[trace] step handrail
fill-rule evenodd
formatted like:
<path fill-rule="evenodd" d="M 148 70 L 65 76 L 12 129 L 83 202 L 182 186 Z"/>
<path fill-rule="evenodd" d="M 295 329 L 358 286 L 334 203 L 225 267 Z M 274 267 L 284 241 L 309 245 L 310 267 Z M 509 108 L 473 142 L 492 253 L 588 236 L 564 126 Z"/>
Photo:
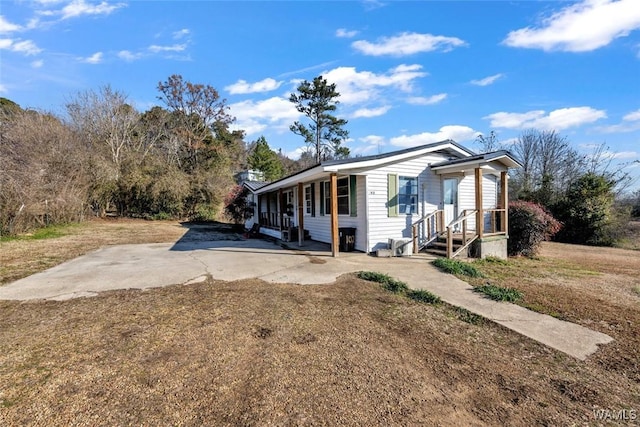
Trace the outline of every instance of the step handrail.
<path fill-rule="evenodd" d="M 467 225 L 467 220 L 471 217 L 475 216 L 478 210 L 474 209 L 472 210 L 464 210 L 458 217 L 448 224 L 446 231 L 447 235 L 446 239 L 447 247 L 447 258 L 453 258 L 459 254 L 471 244 L 475 240 L 479 237 L 476 231 L 473 236 L 467 239 L 467 234 L 468 230 Z M 460 222 L 462 225 L 462 244 L 454 253 L 453 248 L 453 231 Z"/>
<path fill-rule="evenodd" d="M 417 253 L 421 249 L 436 239 L 444 232 L 444 210 L 437 209 L 427 214 L 412 224 L 413 253 Z M 419 227 L 425 225 L 426 222 L 426 239 L 419 244 L 418 242 L 419 232 Z M 435 226 L 435 233 L 431 232 L 433 223 Z"/>

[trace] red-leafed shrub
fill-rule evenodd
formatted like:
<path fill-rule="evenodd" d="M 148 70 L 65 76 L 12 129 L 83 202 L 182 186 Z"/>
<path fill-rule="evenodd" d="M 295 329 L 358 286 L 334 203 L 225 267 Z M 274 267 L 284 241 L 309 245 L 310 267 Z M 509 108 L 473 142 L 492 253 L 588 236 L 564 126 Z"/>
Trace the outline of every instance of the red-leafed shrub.
<path fill-rule="evenodd" d="M 523 201 L 514 201 L 509 204 L 509 229 L 508 252 L 510 256 L 516 256 L 520 255 L 529 256 L 535 255 L 538 252 L 541 242 L 548 240 L 556 234 L 561 228 L 561 224 L 547 211 L 542 206 L 535 203 Z"/>
<path fill-rule="evenodd" d="M 249 192 L 244 186 L 236 185 L 230 192 L 224 200 L 226 213 L 233 221 L 236 225 L 243 225 L 245 221 L 253 216 L 253 204 L 248 200 Z"/>

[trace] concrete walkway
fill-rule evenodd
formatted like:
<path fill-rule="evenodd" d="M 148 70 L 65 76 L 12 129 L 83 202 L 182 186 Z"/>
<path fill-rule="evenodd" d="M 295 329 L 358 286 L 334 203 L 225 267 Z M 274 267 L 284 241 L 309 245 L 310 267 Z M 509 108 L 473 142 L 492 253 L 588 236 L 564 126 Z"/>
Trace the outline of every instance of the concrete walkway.
<path fill-rule="evenodd" d="M 463 308 L 473 313 L 480 315 L 505 327 L 578 359 L 583 360 L 598 350 L 598 345 L 609 343 L 614 339 L 607 335 L 570 322 L 563 321 L 547 315 L 534 312 L 523 307 L 510 303 L 494 301 L 485 297 L 481 294 L 472 291 L 473 287 L 451 275 L 444 280 L 429 280 L 422 276 L 419 268 L 408 268 L 403 265 L 397 264 L 381 268 L 379 271 L 403 281 L 412 289 L 422 289 L 427 290 L 438 296 L 444 301 L 452 305 Z"/>
<path fill-rule="evenodd" d="M 303 251 L 289 250 L 264 240 L 251 239 L 239 241 L 184 241 L 174 244 L 125 245 L 106 247 L 31 276 L 0 287 L 0 299 L 15 300 L 47 299 L 62 300 L 79 297 L 94 296 L 103 291 L 119 289 L 142 289 L 179 284 L 188 284 L 206 280 L 207 276 L 228 281 L 257 278 L 273 283 L 321 284 L 332 283 L 342 274 L 363 270 L 382 272 L 405 282 L 413 289 L 426 289 L 439 296 L 448 303 L 471 311 L 537 341 L 582 360 L 597 350 L 599 345 L 612 341 L 611 337 L 574 324 L 536 313 L 513 304 L 492 301 L 472 291 L 472 287 L 451 275 L 440 272 L 423 258 L 377 258 L 358 253 L 343 253 L 337 258 L 330 257 L 328 252 L 316 250 L 319 246 L 309 245 Z"/>

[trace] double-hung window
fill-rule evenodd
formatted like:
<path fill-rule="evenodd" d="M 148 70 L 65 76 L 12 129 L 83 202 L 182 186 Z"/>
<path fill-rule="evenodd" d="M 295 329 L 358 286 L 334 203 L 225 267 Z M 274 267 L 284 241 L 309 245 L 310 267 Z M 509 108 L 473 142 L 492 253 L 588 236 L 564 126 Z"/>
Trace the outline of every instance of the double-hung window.
<path fill-rule="evenodd" d="M 313 204 L 311 187 L 312 186 L 308 185 L 304 187 L 304 211 L 305 215 L 309 216 L 312 215 L 312 202 Z"/>
<path fill-rule="evenodd" d="M 417 213 L 418 189 L 416 177 L 410 177 L 398 176 L 398 209 L 400 214 L 410 214 Z"/>
<path fill-rule="evenodd" d="M 350 178 L 348 177 L 337 178 L 337 211 L 338 215 L 350 215 L 351 211 L 350 186 Z M 323 198 L 322 202 L 324 207 L 324 215 L 331 215 L 331 197 L 330 182 L 326 181 L 322 183 L 323 187 Z"/>

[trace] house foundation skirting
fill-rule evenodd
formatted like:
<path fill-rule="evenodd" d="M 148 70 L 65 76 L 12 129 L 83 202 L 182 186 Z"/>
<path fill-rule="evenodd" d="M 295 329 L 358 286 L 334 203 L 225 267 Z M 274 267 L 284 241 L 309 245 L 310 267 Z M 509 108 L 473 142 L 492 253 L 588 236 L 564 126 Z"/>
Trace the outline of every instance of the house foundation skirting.
<path fill-rule="evenodd" d="M 507 248 L 508 236 L 504 235 L 499 236 L 485 237 L 474 241 L 470 250 L 470 255 L 475 258 L 498 257 L 496 258 L 507 259 L 508 257 L 508 253 Z"/>

